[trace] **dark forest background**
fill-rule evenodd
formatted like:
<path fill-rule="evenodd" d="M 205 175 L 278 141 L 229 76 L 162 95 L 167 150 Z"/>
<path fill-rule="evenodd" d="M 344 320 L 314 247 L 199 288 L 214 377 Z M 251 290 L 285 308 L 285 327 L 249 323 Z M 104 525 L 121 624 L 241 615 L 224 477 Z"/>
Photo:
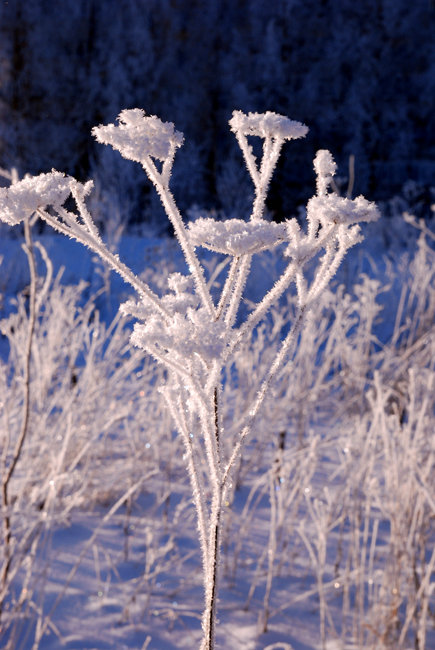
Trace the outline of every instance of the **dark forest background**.
<path fill-rule="evenodd" d="M 215 209 L 228 216 L 244 215 L 252 189 L 234 138 L 227 124 L 233 110 L 278 112 L 307 124 L 310 129 L 307 139 L 287 144 L 274 179 L 268 207 L 276 220 L 293 215 L 312 193 L 315 179 L 311 163 L 317 148 L 329 148 L 339 164 L 339 176 L 347 177 L 349 156 L 355 155 L 355 194 L 363 193 L 369 199 L 381 201 L 401 192 L 405 181 L 416 181 L 423 211 L 433 200 L 430 187 L 435 185 L 435 6 L 431 0 L 166 0 L 0 0 L 0 166 L 17 166 L 21 174 L 45 172 L 53 167 L 81 179 L 96 178 L 99 192 L 129 214 L 130 221 L 159 222 L 158 202 L 139 166 L 94 142 L 89 132 L 95 124 L 113 122 L 122 109 L 137 107 L 174 123 L 185 135 L 185 144 L 177 155 L 172 184 L 176 198 L 185 211 L 195 204 L 202 208 Z"/>

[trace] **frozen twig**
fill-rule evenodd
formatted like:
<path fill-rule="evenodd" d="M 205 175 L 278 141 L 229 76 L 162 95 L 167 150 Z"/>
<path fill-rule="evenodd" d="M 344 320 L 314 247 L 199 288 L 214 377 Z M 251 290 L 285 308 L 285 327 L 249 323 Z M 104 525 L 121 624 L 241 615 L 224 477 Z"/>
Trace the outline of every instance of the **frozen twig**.
<path fill-rule="evenodd" d="M 11 459 L 7 466 L 8 444 L 10 440 L 9 435 L 5 441 L 2 457 L 2 498 L 4 559 L 0 574 L 0 594 L 4 594 L 12 559 L 11 552 L 11 527 L 9 489 L 10 482 L 20 458 L 23 446 L 28 432 L 30 405 L 30 372 L 31 354 L 36 314 L 36 267 L 29 221 L 28 217 L 24 222 L 25 242 L 25 251 L 28 259 L 30 275 L 29 310 L 26 345 L 23 355 L 23 397 L 21 426 Z M 0 619 L 2 611 L 3 599 L 0 599 Z"/>

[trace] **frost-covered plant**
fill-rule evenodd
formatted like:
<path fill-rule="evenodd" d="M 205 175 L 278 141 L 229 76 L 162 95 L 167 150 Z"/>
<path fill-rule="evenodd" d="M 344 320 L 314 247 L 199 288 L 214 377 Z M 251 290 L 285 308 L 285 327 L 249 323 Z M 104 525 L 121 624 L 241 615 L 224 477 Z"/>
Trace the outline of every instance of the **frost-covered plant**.
<path fill-rule="evenodd" d="M 264 219 L 265 203 L 269 184 L 284 141 L 304 137 L 308 130 L 306 126 L 274 113 L 258 114 L 235 112 L 229 124 L 238 141 L 255 188 L 251 219 L 247 222 L 235 219 L 223 222 L 200 218 L 186 228 L 169 187 L 169 182 L 176 149 L 183 144 L 183 136 L 171 125 L 136 109 L 121 111 L 118 125 L 98 126 L 92 131 L 99 142 L 113 145 L 125 158 L 140 162 L 155 186 L 184 253 L 189 272 L 186 276 L 176 273 L 169 277 L 169 293 L 159 297 L 104 245 L 86 206 L 85 198 L 92 188 L 92 182 L 83 185 L 56 172 L 24 180 L 8 190 L 0 190 L 0 218 L 13 225 L 35 212 L 56 229 L 88 246 L 133 286 L 140 298 L 122 305 L 122 311 L 138 319 L 131 340 L 168 369 L 168 379 L 162 391 L 186 450 L 186 457 L 196 510 L 203 562 L 205 595 L 202 650 L 211 650 L 214 646 L 216 619 L 218 574 L 223 509 L 237 459 L 277 374 L 295 347 L 307 312 L 327 286 L 349 248 L 361 239 L 358 222 L 375 220 L 380 216 L 375 205 L 360 197 L 352 201 L 328 191 L 336 166 L 329 151 L 319 151 L 314 162 L 317 179 L 317 193 L 307 204 L 307 231 L 303 231 L 294 218 L 277 225 Z M 298 297 L 298 309 L 289 330 L 258 383 L 251 406 L 242 419 L 236 437 L 229 441 L 223 428 L 221 401 L 224 376 L 232 358 L 289 288 L 294 281 Z M 253 255 L 285 243 L 284 255 L 290 260 L 279 280 L 253 308 L 249 316 L 240 322 L 240 306 Z M 231 263 L 219 300 L 215 303 L 195 249 L 200 246 L 231 257 Z M 248 140 L 251 136 L 263 138 L 263 154 L 258 164 Z M 307 263 L 318 257 L 314 280 L 308 282 L 306 272 Z M 75 200 L 77 212 L 69 211 L 62 205 L 70 192 Z"/>

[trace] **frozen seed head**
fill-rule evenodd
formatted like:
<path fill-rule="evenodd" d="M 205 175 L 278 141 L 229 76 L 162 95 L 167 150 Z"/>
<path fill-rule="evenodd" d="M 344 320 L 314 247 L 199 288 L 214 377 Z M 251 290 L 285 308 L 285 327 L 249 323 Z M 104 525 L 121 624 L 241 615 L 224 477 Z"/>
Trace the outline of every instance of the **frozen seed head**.
<path fill-rule="evenodd" d="M 123 157 L 140 163 L 150 156 L 163 162 L 167 159 L 173 147 L 180 147 L 183 143 L 183 134 L 175 130 L 173 123 L 165 123 L 155 116 L 146 116 L 142 109 L 122 110 L 118 117 L 119 126 L 111 125 L 95 127 L 91 130 L 99 143 L 109 144 L 115 149 L 119 151 Z"/>
<path fill-rule="evenodd" d="M 218 222 L 213 219 L 199 218 L 189 224 L 188 232 L 189 240 L 194 247 L 202 246 L 216 252 L 238 256 L 245 254 L 253 254 L 273 247 L 288 238 L 286 224 L 276 224 L 263 221 L 247 222 L 237 219 L 230 219 L 223 222 Z"/>
<path fill-rule="evenodd" d="M 59 172 L 52 170 L 52 172 L 34 177 L 26 177 L 21 181 L 7 188 L 0 188 L 0 219 L 11 225 L 18 224 L 26 218 L 31 216 L 38 208 L 44 208 L 48 205 L 55 207 L 59 207 L 63 204 L 70 193 L 70 179 Z"/>
<path fill-rule="evenodd" d="M 136 323 L 130 340 L 132 344 L 140 348 L 146 349 L 151 345 L 157 345 L 159 349 L 164 349 L 171 353 L 173 360 L 180 362 L 195 355 L 199 355 L 202 359 L 208 362 L 220 357 L 224 348 L 226 328 L 225 323 L 217 322 L 211 326 L 209 314 L 205 308 L 196 309 L 189 306 L 184 314 L 176 310 L 168 321 L 162 321 L 159 314 L 150 314 L 144 324 Z"/>
<path fill-rule="evenodd" d="M 350 225 L 360 222 L 368 222 L 375 221 L 380 217 L 380 213 L 375 203 L 371 202 L 360 196 L 353 200 L 337 196 L 335 193 L 314 196 L 308 201 L 307 208 L 308 219 L 317 219 L 324 225 L 333 223 Z"/>
<path fill-rule="evenodd" d="M 263 114 L 257 113 L 250 113 L 246 115 L 240 111 L 234 111 L 232 119 L 229 122 L 231 129 L 235 134 L 240 133 L 246 136 L 252 135 L 264 138 L 268 136 L 285 140 L 304 138 L 308 131 L 308 127 L 298 121 L 293 121 L 286 117 L 269 111 Z"/>

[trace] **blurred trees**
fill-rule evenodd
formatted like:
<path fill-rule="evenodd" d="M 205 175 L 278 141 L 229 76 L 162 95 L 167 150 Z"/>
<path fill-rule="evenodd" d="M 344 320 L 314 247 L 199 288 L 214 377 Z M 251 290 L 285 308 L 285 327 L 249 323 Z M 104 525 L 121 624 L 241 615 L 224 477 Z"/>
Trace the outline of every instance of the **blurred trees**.
<path fill-rule="evenodd" d="M 18 165 L 21 173 L 47 171 L 53 167 L 84 179 L 96 175 L 103 193 L 113 194 L 115 185 L 124 189 L 112 198 L 136 220 L 149 219 L 158 213 L 158 205 L 142 173 L 92 141 L 91 126 L 114 120 L 122 108 L 140 107 L 166 121 L 173 121 L 186 137 L 186 143 L 177 156 L 173 181 L 174 191 L 185 210 L 193 204 L 243 212 L 245 204 L 240 194 L 252 191 L 227 123 L 233 110 L 280 112 L 309 125 L 308 147 L 288 146 L 275 178 L 282 191 L 271 190 L 269 207 L 278 219 L 289 215 L 308 197 L 314 178 L 311 161 L 320 142 L 335 154 L 344 177 L 350 153 L 356 156 L 356 191 L 377 199 L 396 193 L 407 179 L 435 184 L 435 12 L 430 2 L 409 3 L 405 0 L 368 0 L 362 4 L 346 0 L 176 0 L 10 0 L 0 5 L 0 166 Z"/>

